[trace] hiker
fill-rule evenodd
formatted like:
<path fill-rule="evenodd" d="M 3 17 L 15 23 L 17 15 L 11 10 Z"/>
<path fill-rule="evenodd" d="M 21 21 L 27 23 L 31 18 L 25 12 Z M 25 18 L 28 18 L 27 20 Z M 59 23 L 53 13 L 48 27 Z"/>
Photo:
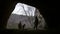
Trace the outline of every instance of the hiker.
<path fill-rule="evenodd" d="M 34 25 L 35 23 L 34 28 L 37 29 L 38 21 L 38 19 L 36 15 L 35 20 Z"/>
<path fill-rule="evenodd" d="M 21 29 L 22 29 L 22 26 L 21 22 L 18 24 L 18 28 Z"/>

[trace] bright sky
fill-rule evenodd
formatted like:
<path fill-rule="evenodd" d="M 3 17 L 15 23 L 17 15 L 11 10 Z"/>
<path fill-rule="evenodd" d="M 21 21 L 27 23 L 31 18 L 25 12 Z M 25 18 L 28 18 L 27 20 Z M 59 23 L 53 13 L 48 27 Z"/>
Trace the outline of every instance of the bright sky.
<path fill-rule="evenodd" d="M 37 8 L 27 5 L 28 4 L 17 3 L 14 10 L 13 10 L 12 14 L 22 15 L 26 15 L 27 13 L 27 16 L 34 16 L 35 10 Z"/>

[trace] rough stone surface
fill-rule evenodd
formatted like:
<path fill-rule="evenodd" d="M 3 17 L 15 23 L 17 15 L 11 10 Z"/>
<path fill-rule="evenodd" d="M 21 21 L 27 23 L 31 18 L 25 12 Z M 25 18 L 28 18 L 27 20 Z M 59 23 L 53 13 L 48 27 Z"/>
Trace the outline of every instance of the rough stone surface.
<path fill-rule="evenodd" d="M 20 3 L 17 3 L 16 7 L 15 5 L 15 8 L 10 16 L 10 18 L 8 20 L 7 25 L 7 29 L 19 29 L 18 25 L 19 27 L 19 23 L 22 23 L 20 25 L 21 29 L 23 29 L 34 30 L 35 28 L 34 29 L 35 23 L 34 25 L 35 21 L 35 17 L 37 16 L 38 22 L 37 29 L 41 30 L 44 29 L 45 25 L 46 25 L 45 21 L 43 17 L 40 13 L 38 9 L 34 7 L 24 4 Z"/>

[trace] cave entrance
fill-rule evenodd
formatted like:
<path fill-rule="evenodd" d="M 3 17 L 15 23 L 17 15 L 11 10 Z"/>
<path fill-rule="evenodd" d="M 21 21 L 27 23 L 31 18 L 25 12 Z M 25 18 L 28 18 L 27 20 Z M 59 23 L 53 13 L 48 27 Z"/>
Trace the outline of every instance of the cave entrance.
<path fill-rule="evenodd" d="M 35 19 L 36 15 L 39 23 L 37 26 L 39 26 L 36 28 L 41 29 L 43 29 L 45 25 L 45 20 L 44 19 L 37 8 L 34 7 L 23 3 L 17 3 L 9 18 L 7 22 L 7 29 L 26 29 L 30 30 L 30 29 L 34 30 L 35 28 L 34 29 L 35 24 L 33 24 L 38 21 Z M 37 24 L 38 23 L 36 23 L 36 24 Z"/>

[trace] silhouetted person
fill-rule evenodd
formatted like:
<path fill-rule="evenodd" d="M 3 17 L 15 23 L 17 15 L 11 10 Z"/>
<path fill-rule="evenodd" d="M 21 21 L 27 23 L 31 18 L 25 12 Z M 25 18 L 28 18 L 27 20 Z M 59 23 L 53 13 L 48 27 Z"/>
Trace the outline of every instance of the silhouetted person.
<path fill-rule="evenodd" d="M 37 31 L 38 20 L 37 16 L 36 15 L 35 20 L 34 25 L 35 23 L 34 27 Z"/>
<path fill-rule="evenodd" d="M 24 30 L 25 25 L 24 23 L 23 28 Z"/>
<path fill-rule="evenodd" d="M 21 22 L 18 24 L 18 28 L 21 29 L 22 29 L 22 26 Z"/>

